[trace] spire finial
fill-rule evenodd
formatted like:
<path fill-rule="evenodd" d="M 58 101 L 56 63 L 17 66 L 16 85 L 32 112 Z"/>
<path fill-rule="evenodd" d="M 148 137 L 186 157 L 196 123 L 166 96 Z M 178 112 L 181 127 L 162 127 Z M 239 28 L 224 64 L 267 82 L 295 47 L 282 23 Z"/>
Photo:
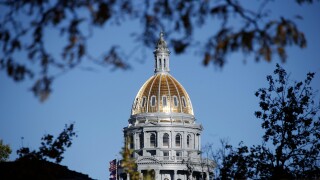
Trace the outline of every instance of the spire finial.
<path fill-rule="evenodd" d="M 163 30 L 161 30 L 160 35 L 160 40 L 164 40 L 163 35 L 164 37 L 164 34 Z"/>

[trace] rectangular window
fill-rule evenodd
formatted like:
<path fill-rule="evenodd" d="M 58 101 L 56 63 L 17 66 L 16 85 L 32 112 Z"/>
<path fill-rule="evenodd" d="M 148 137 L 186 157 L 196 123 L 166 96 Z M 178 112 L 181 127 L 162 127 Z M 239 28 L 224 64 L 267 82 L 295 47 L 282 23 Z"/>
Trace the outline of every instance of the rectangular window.
<path fill-rule="evenodd" d="M 163 154 L 163 156 L 169 156 L 169 151 L 164 151 Z"/>
<path fill-rule="evenodd" d="M 156 154 L 156 150 L 147 150 L 147 153 L 150 153 L 151 156 L 155 156 Z"/>
<path fill-rule="evenodd" d="M 178 160 L 182 160 L 182 152 L 178 151 L 176 153 L 176 159 Z"/>
<path fill-rule="evenodd" d="M 163 107 L 167 106 L 167 98 L 168 97 L 164 96 L 162 98 L 163 103 Z"/>
<path fill-rule="evenodd" d="M 165 160 L 169 160 L 169 151 L 163 151 L 163 159 Z"/>
<path fill-rule="evenodd" d="M 143 148 L 144 146 L 144 135 L 145 134 L 141 133 L 139 135 L 140 144 L 140 148 Z"/>
<path fill-rule="evenodd" d="M 131 135 L 129 139 L 130 149 L 134 149 L 134 135 Z"/>
<path fill-rule="evenodd" d="M 155 147 L 156 145 L 156 138 L 155 134 L 151 134 L 150 137 L 150 147 Z"/>

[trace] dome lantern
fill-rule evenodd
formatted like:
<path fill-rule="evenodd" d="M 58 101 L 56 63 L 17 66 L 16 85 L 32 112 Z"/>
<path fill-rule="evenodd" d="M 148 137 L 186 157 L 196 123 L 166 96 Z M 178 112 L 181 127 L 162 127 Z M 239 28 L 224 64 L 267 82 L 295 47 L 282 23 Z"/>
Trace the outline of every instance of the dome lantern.
<path fill-rule="evenodd" d="M 154 51 L 155 61 L 155 73 L 162 72 L 170 72 L 169 63 L 169 58 L 170 52 L 167 46 L 167 44 L 165 40 L 164 39 L 164 34 L 162 31 L 160 34 L 160 37 L 157 43 L 156 47 Z"/>

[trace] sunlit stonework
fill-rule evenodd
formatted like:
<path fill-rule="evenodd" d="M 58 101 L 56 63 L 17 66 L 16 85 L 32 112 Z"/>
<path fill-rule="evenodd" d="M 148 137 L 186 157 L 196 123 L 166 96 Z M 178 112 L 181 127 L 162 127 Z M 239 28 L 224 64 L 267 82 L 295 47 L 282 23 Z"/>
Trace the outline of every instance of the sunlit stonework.
<path fill-rule="evenodd" d="M 171 75 L 169 65 L 170 61 L 169 57 L 170 53 L 162 33 L 161 34 L 154 51 L 155 61 L 154 75 L 145 82 L 138 92 L 133 103 L 128 127 L 124 127 L 124 136 L 128 143 L 128 147 L 134 151 L 133 156 L 136 160 L 141 179 L 145 178 L 147 173 L 152 172 L 154 180 L 192 180 L 209 179 L 209 174 L 214 166 L 213 162 L 207 159 L 201 158 L 201 133 L 203 129 L 201 125 L 196 123 L 194 115 L 191 101 L 188 94 L 181 84 Z M 119 169 L 118 174 L 119 179 L 128 180 L 130 176 L 121 169 Z"/>

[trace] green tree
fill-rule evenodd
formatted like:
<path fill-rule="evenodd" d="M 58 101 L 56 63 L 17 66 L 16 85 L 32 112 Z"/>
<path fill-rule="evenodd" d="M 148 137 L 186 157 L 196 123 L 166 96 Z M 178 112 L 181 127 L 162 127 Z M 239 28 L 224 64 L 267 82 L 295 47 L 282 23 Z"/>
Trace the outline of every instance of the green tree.
<path fill-rule="evenodd" d="M 261 110 L 255 112 L 255 116 L 263 121 L 261 125 L 264 132 L 261 145 L 248 147 L 240 143 L 238 148 L 234 148 L 228 144 L 224 144 L 223 148 L 226 155 L 220 156 L 222 160 L 219 172 L 219 179 L 226 179 L 233 178 L 242 179 L 246 178 L 273 179 L 316 179 L 320 178 L 320 119 L 319 115 L 320 105 L 320 101 L 316 100 L 316 96 L 311 86 L 312 79 L 314 78 L 314 73 L 308 73 L 305 80 L 299 82 L 290 80 L 290 77 L 283 68 L 278 65 L 274 72 L 275 77 L 271 76 L 267 76 L 267 80 L 270 85 L 266 88 L 262 88 L 257 91 L 255 95 L 260 99 L 259 105 Z"/>
<path fill-rule="evenodd" d="M 77 137 L 76 132 L 74 132 L 74 123 L 69 124 L 71 125 L 65 125 L 65 128 L 59 135 L 55 140 L 54 136 L 49 134 L 44 135 L 41 139 L 42 140 L 41 145 L 37 151 L 36 150 L 30 151 L 31 150 L 27 147 L 23 147 L 16 151 L 19 156 L 18 160 L 46 160 L 50 159 L 55 160 L 56 163 L 60 163 L 63 159 L 63 153 L 65 152 L 66 148 L 68 148 L 72 145 L 72 141 L 74 137 Z"/>
<path fill-rule="evenodd" d="M 305 47 L 307 42 L 304 35 L 296 25 L 296 19 L 291 19 L 284 16 L 278 19 L 274 19 L 269 16 L 268 4 L 272 0 L 257 1 L 259 8 L 252 10 L 236 0 L 209 1 L 205 0 L 194 1 L 186 0 L 179 0 L 171 1 L 167 0 L 143 1 L 117 0 L 80 0 L 74 1 L 56 0 L 52 1 L 46 0 L 21 0 L 17 1 L 5 0 L 0 2 L 0 6 L 2 10 L 0 25 L 0 45 L 2 53 L 0 60 L 0 70 L 6 71 L 8 76 L 17 81 L 23 81 L 26 77 L 35 78 L 35 82 L 31 90 L 42 101 L 46 99 L 52 91 L 51 84 L 58 77 L 55 73 L 61 74 L 77 67 L 85 60 L 100 65 L 124 70 L 130 68 L 130 63 L 125 60 L 126 56 L 118 45 L 114 44 L 111 48 L 101 55 L 93 54 L 87 47 L 88 42 L 93 35 L 93 28 L 108 28 L 112 26 L 120 26 L 127 22 L 141 23 L 138 32 L 132 31 L 133 39 L 137 44 L 137 48 L 144 47 L 153 48 L 161 30 L 165 30 L 168 40 L 173 46 L 174 52 L 178 54 L 192 50 L 202 55 L 203 65 L 213 64 L 220 67 L 224 66 L 228 53 L 241 52 L 245 54 L 252 54 L 256 60 L 263 59 L 271 62 L 274 53 L 278 55 L 283 62 L 287 59 L 286 48 L 290 46 Z M 60 48 L 62 47 L 58 54 L 47 47 L 46 36 L 54 31 L 61 34 Z M 210 32 L 204 41 L 196 41 L 193 33 L 206 25 L 219 28 Z M 313 4 L 314 0 L 296 0 L 291 3 L 306 4 Z M 19 52 L 19 58 L 15 56 Z M 19 61 L 22 57 L 25 61 Z M 56 56 L 61 53 L 61 57 Z M 238 24 L 233 23 L 235 20 Z"/>
<path fill-rule="evenodd" d="M 12 151 L 9 145 L 8 144 L 4 144 L 2 139 L 0 139 L 0 162 L 3 162 L 8 160 L 9 156 L 10 155 Z"/>
<path fill-rule="evenodd" d="M 125 173 L 129 174 L 131 180 L 140 180 L 139 173 L 137 170 L 137 165 L 135 161 L 135 158 L 133 158 L 133 149 L 130 149 L 129 146 L 131 142 L 130 137 L 126 137 L 124 144 L 124 146 L 121 151 L 122 159 L 121 165 L 124 170 Z"/>

